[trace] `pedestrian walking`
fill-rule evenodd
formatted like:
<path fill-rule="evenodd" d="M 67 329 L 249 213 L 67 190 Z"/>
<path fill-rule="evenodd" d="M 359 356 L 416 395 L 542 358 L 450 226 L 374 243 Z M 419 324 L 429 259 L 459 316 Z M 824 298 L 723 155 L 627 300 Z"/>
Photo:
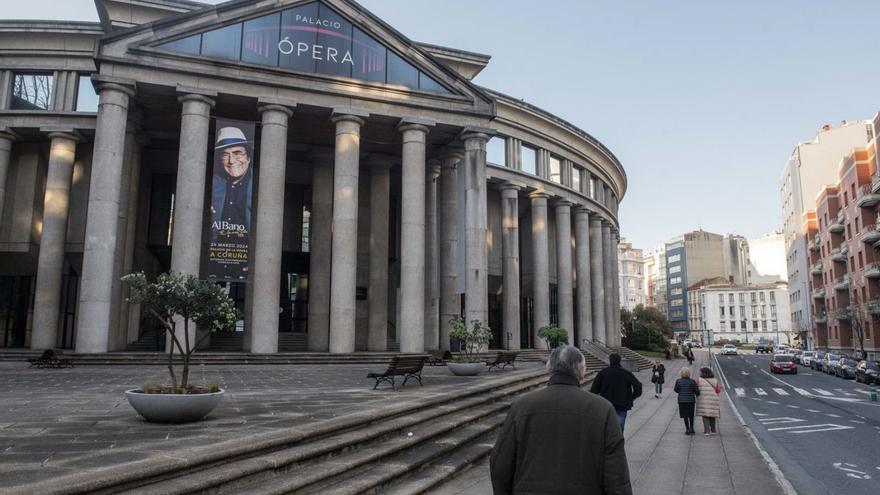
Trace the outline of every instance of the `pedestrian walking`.
<path fill-rule="evenodd" d="M 680 417 L 683 419 L 686 427 L 686 435 L 694 435 L 694 419 L 696 398 L 700 395 L 700 390 L 695 381 L 691 379 L 690 369 L 684 366 L 680 371 L 680 377 L 676 382 L 674 386 L 674 390 L 678 395 L 678 401 Z"/>
<path fill-rule="evenodd" d="M 642 383 L 629 371 L 621 367 L 621 356 L 615 352 L 609 356 L 609 366 L 600 371 L 595 378 L 591 387 L 591 392 L 600 395 L 613 405 L 617 413 L 621 432 L 623 432 L 628 411 L 632 409 L 634 400 L 642 394 Z"/>
<path fill-rule="evenodd" d="M 704 435 L 707 436 L 717 433 L 716 423 L 720 415 L 720 401 L 719 396 L 721 388 L 711 369 L 707 367 L 700 368 L 700 377 L 697 381 L 700 393 L 697 402 L 696 414 L 702 417 L 704 431 Z"/>
<path fill-rule="evenodd" d="M 656 360 L 654 365 L 652 369 L 652 376 L 651 380 L 655 387 L 655 398 L 659 398 L 662 394 L 662 390 L 664 381 L 665 369 L 664 365 L 659 361 L 661 360 Z"/>
<path fill-rule="evenodd" d="M 690 346 L 688 346 L 685 353 L 690 367 L 691 366 L 692 366 L 695 359 L 694 354 Z"/>
<path fill-rule="evenodd" d="M 671 345 L 669 346 L 667 346 L 664 351 L 666 360 L 670 360 L 672 354 Z"/>
<path fill-rule="evenodd" d="M 546 388 L 526 395 L 512 404 L 498 436 L 490 457 L 490 471 L 494 494 L 533 493 L 573 494 L 596 493 L 623 495 L 632 495 L 623 437 L 614 408 L 606 401 L 581 389 L 579 381 L 587 374 L 584 357 L 579 350 L 571 346 L 560 346 L 553 351 L 547 363 L 551 375 Z"/>

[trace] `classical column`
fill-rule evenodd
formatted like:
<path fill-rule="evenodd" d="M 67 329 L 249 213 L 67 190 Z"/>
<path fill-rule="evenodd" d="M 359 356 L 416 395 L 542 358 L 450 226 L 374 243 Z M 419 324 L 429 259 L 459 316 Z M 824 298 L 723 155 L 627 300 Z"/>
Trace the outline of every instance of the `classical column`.
<path fill-rule="evenodd" d="M 614 345 L 614 309 L 613 280 L 615 272 L 613 264 L 613 258 L 612 251 L 613 247 L 610 223 L 603 222 L 602 229 L 602 254 L 605 295 L 604 293 L 605 325 L 605 344 L 610 347 Z"/>
<path fill-rule="evenodd" d="M 56 346 L 60 306 L 60 301 L 69 205 L 69 197 L 72 173 L 75 157 L 77 137 L 67 133 L 53 132 L 48 135 L 51 140 L 48 169 L 44 198 L 43 219 L 37 270 L 31 344 L 31 349 L 50 349 Z"/>
<path fill-rule="evenodd" d="M 124 146 L 129 99 L 135 93 L 128 87 L 111 83 L 98 84 L 99 102 L 94 141 L 82 269 L 76 332 L 76 353 L 103 352 L 108 351 L 110 313 L 113 281 L 113 270 L 109 269 L 114 263 Z"/>
<path fill-rule="evenodd" d="M 425 184 L 426 177 L 425 162 L 425 142 L 429 127 L 422 125 L 403 122 L 398 129 L 403 135 L 402 163 L 401 235 L 401 282 L 399 339 L 401 352 L 423 352 L 425 347 L 424 311 L 425 273 Z"/>
<path fill-rule="evenodd" d="M 571 203 L 565 200 L 556 202 L 555 211 L 556 215 L 557 251 L 557 301 L 559 326 L 567 331 L 569 336 L 569 342 L 576 344 L 573 338 L 574 334 L 574 320 L 571 245 Z"/>
<path fill-rule="evenodd" d="M 127 274 L 132 272 L 134 261 L 137 230 L 137 217 L 139 198 L 142 149 L 147 140 L 141 136 L 136 136 L 133 145 L 130 156 L 131 176 L 129 182 L 128 197 L 128 210 L 126 228 L 124 253 L 122 273 Z M 139 339 L 140 308 L 139 304 L 128 303 L 127 300 L 130 296 L 130 287 L 123 284 L 121 296 L 122 304 L 120 308 L 120 322 L 126 328 L 128 333 L 125 337 L 125 343 L 134 342 Z"/>
<path fill-rule="evenodd" d="M 488 276 L 486 235 L 487 231 L 486 158 L 485 148 L 489 135 L 477 132 L 469 132 L 462 136 L 465 146 L 464 166 L 465 180 L 465 256 L 465 319 L 467 323 L 477 320 L 487 326 L 488 320 Z"/>
<path fill-rule="evenodd" d="M 502 218 L 502 274 L 503 322 L 504 342 L 499 343 L 501 347 L 509 349 L 519 349 L 521 340 L 520 329 L 520 265 L 519 242 L 519 216 L 518 197 L 520 186 L 507 183 L 501 186 Z"/>
<path fill-rule="evenodd" d="M 250 333 L 250 351 L 254 353 L 277 353 L 278 347 L 281 255 L 284 211 L 285 177 L 287 158 L 288 121 L 293 113 L 290 107 L 276 104 L 266 104 L 259 108 L 262 118 L 262 125 L 259 160 L 259 176 L 257 197 L 256 224 L 252 282 L 253 288 L 252 315 Z"/>
<path fill-rule="evenodd" d="M 2 221 L 5 198 L 6 184 L 11 155 L 12 143 L 15 139 L 15 135 L 8 132 L 4 132 L 4 128 L 0 125 L 0 221 Z"/>
<path fill-rule="evenodd" d="M 361 117 L 349 114 L 336 114 L 332 119 L 336 126 L 332 230 L 332 261 L 329 329 L 329 349 L 331 353 L 349 353 L 355 351 L 356 289 L 358 202 L 359 160 L 360 146 L 360 131 L 364 121 Z"/>
<path fill-rule="evenodd" d="M 371 181 L 370 186 L 370 248 L 368 302 L 368 351 L 386 351 L 388 335 L 388 296 L 389 274 L 389 210 L 390 188 L 390 169 L 392 165 L 392 157 L 380 155 L 371 155 L 370 160 Z"/>
<path fill-rule="evenodd" d="M 592 310 L 591 306 L 592 302 L 590 298 L 591 288 L 590 254 L 589 217 L 590 211 L 585 208 L 579 207 L 575 211 L 576 265 L 577 283 L 576 304 L 578 317 L 577 322 L 576 340 L 572 343 L 580 346 L 584 340 L 593 340 Z"/>
<path fill-rule="evenodd" d="M 206 171 L 211 110 L 215 104 L 213 99 L 200 94 L 184 94 L 177 99 L 182 105 L 177 174 L 175 189 L 171 258 L 171 270 L 179 274 L 199 276 L 202 247 L 202 227 L 203 223 Z M 195 346 L 197 325 L 191 323 L 188 330 L 190 346 Z M 183 323 L 181 319 L 177 323 L 177 328 L 183 328 Z M 169 335 L 165 346 L 173 345 Z M 183 346 L 185 338 L 177 336 Z"/>
<path fill-rule="evenodd" d="M 595 215 L 590 221 L 590 229 L 589 233 L 590 243 L 590 260 L 592 315 L 593 338 L 600 343 L 605 343 L 606 335 L 605 310 L 605 267 L 603 257 L 602 220 Z"/>
<path fill-rule="evenodd" d="M 613 320 L 614 324 L 613 329 L 613 346 L 617 347 L 621 346 L 621 335 L 620 330 L 621 326 L 620 313 L 620 297 L 619 274 L 618 252 L 619 234 L 616 228 L 612 233 L 611 239 L 612 243 L 611 249 L 613 270 L 612 273 L 613 297 Z"/>
<path fill-rule="evenodd" d="M 548 194 L 541 192 L 535 192 L 530 195 L 531 200 L 532 234 L 533 281 L 532 285 L 533 297 L 533 333 L 532 340 L 536 348 L 545 348 L 545 343 L 537 335 L 538 329 L 550 324 L 549 292 L 549 257 L 547 203 Z"/>
<path fill-rule="evenodd" d="M 332 265 L 331 246 L 333 213 L 334 175 L 333 168 L 334 154 L 330 148 L 314 148 L 309 152 L 313 167 L 312 188 L 312 207 L 309 226 L 310 232 L 310 247 L 309 294 L 307 347 L 309 351 L 325 352 L 329 351 L 330 287 Z"/>
<path fill-rule="evenodd" d="M 425 295 L 424 306 L 424 328 L 425 350 L 439 350 L 439 317 L 438 274 L 439 270 L 437 208 L 438 179 L 441 172 L 440 160 L 433 159 L 428 162 L 427 175 L 425 185 L 425 280 L 424 289 Z"/>
<path fill-rule="evenodd" d="M 457 290 L 458 280 L 458 272 L 457 255 L 459 242 L 458 221 L 457 168 L 464 156 L 456 152 L 451 152 L 443 158 L 441 166 L 441 174 L 439 178 L 440 214 L 442 223 L 440 233 L 441 292 L 440 297 L 440 332 L 439 341 L 441 350 L 450 350 L 449 321 L 461 315 L 460 300 Z"/>

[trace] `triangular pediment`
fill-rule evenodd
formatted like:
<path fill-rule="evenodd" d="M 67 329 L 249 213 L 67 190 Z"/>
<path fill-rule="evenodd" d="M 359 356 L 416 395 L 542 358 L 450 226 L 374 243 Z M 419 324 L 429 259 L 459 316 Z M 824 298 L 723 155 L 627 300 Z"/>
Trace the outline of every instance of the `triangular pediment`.
<path fill-rule="evenodd" d="M 124 33 L 104 41 L 117 44 L 129 36 L 130 48 L 147 52 L 160 58 L 164 55 L 207 60 L 214 63 L 271 68 L 292 73 L 345 78 L 365 83 L 383 85 L 441 96 L 470 96 L 485 101 L 492 100 L 486 94 L 435 59 L 426 51 L 353 2 L 346 0 L 295 0 L 276 2 L 254 0 L 232 2 L 192 13 L 175 16 Z"/>

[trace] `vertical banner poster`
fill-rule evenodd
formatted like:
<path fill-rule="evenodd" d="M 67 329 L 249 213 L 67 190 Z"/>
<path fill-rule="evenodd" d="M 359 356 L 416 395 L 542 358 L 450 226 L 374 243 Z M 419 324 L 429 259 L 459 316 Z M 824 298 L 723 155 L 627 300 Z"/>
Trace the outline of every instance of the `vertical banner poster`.
<path fill-rule="evenodd" d="M 216 122 L 214 150 L 212 163 L 211 214 L 207 273 L 209 280 L 246 282 L 249 278 L 249 251 L 252 220 L 253 188 L 255 170 L 254 145 L 255 123 L 217 118 Z"/>

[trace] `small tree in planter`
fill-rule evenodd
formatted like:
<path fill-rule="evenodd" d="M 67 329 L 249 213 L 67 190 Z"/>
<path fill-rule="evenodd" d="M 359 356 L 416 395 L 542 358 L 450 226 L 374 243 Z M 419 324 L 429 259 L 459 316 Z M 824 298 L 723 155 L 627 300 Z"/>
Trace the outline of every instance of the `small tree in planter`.
<path fill-rule="evenodd" d="M 472 320 L 470 328 L 461 317 L 457 317 L 450 320 L 450 337 L 458 339 L 461 344 L 461 350 L 462 356 L 456 359 L 462 362 L 466 362 L 470 363 L 479 361 L 478 355 L 488 343 L 492 341 L 493 338 L 490 327 L 484 327 L 479 320 Z"/>
<path fill-rule="evenodd" d="M 143 393 L 161 393 L 180 394 L 209 393 L 213 391 L 189 385 L 189 377 L 191 356 L 203 341 L 215 331 L 226 328 L 234 324 L 238 317 L 238 313 L 232 301 L 221 286 L 213 282 L 201 280 L 194 276 L 171 272 L 161 274 L 154 283 L 148 282 L 143 272 L 123 276 L 122 281 L 131 287 L 130 302 L 140 304 L 145 311 L 161 323 L 169 333 L 172 343 L 168 355 L 168 367 L 171 383 L 169 387 L 144 387 Z M 191 324 L 208 331 L 199 339 L 191 339 L 189 330 Z M 182 363 L 182 372 L 179 383 L 175 372 L 174 361 L 175 349 L 180 356 Z M 179 321 L 183 323 L 183 329 L 178 328 Z"/>
<path fill-rule="evenodd" d="M 552 324 L 541 327 L 538 331 L 538 337 L 546 342 L 548 349 L 554 349 L 561 345 L 566 345 L 569 343 L 568 338 L 568 333 L 566 330 Z"/>

